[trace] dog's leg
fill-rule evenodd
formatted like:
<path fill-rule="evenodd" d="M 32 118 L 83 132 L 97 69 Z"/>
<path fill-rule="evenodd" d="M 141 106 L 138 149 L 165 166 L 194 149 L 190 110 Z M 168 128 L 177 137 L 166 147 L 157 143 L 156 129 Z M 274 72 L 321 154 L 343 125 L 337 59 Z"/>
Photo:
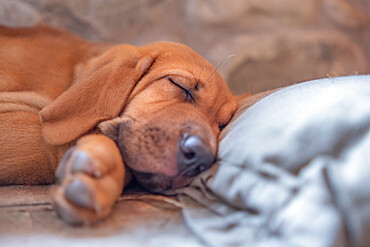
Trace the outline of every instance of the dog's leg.
<path fill-rule="evenodd" d="M 65 147 L 52 147 L 46 144 L 42 138 L 40 118 L 38 114 L 39 110 L 50 102 L 49 98 L 30 92 L 0 92 L 0 185 L 21 184 L 26 185 L 49 184 L 54 182 L 54 173 L 60 153 L 64 152 Z"/>
<path fill-rule="evenodd" d="M 26 185 L 49 184 L 54 182 L 54 174 L 58 157 L 56 157 L 58 152 L 44 142 L 41 133 L 41 125 L 38 113 L 29 112 L 15 111 L 11 112 L 0 113 L 0 185 L 22 184 Z M 1 111 L 1 103 L 0 108 Z"/>
<path fill-rule="evenodd" d="M 70 224 L 76 225 L 89 224 L 105 217 L 111 212 L 114 203 L 121 193 L 123 188 L 124 182 L 125 170 L 119 150 L 114 141 L 103 135 L 87 135 L 79 140 L 76 145 L 68 150 L 59 164 L 56 172 L 57 184 L 52 191 L 53 204 L 56 211 L 61 218 Z"/>

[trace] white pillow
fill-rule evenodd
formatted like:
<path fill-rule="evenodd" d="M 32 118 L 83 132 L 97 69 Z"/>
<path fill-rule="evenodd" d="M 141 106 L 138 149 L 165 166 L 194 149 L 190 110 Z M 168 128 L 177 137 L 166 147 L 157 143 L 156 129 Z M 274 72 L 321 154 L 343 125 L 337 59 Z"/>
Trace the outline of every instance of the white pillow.
<path fill-rule="evenodd" d="M 241 114 L 226 128 L 219 146 L 219 162 L 213 169 L 199 176 L 189 188 L 181 191 L 209 208 L 208 213 L 199 213 L 185 208 L 184 215 L 189 227 L 205 241 L 213 245 L 249 243 L 291 246 L 335 246 L 346 245 L 348 240 L 358 247 L 370 240 L 367 232 L 370 228 L 370 76 L 351 76 L 316 80 L 298 84 L 288 87 L 271 94 L 260 100 Z M 219 219 L 222 214 L 225 220 Z"/>

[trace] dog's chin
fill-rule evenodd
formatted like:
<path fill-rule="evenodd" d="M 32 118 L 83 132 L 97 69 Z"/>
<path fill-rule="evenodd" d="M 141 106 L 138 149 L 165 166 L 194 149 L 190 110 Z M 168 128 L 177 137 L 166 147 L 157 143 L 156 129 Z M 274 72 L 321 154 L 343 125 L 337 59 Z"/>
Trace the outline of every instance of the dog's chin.
<path fill-rule="evenodd" d="M 156 174 L 139 172 L 133 170 L 131 171 L 137 182 L 143 186 L 145 188 L 152 192 L 159 193 L 165 192 L 166 190 L 182 188 L 190 184 L 193 178 L 189 177 L 180 175 L 172 178 L 168 176 L 160 174 Z"/>

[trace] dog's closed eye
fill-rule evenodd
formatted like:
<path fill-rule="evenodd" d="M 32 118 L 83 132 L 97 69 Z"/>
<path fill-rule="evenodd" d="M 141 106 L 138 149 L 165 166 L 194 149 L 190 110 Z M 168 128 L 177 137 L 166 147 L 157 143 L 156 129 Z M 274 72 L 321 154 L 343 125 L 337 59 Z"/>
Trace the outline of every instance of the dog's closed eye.
<path fill-rule="evenodd" d="M 173 84 L 181 89 L 185 92 L 185 96 L 186 102 L 190 102 L 195 101 L 193 93 L 192 94 L 191 90 L 187 89 L 182 86 L 172 78 L 168 76 L 166 78 Z"/>

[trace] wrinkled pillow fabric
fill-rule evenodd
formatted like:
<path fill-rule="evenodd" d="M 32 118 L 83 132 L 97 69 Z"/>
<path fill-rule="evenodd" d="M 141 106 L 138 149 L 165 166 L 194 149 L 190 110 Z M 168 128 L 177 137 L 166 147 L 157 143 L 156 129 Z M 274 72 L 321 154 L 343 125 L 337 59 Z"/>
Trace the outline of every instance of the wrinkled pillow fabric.
<path fill-rule="evenodd" d="M 226 129 L 219 146 L 219 162 L 210 170 L 197 177 L 190 187 L 177 191 L 180 199 L 184 204 L 183 214 L 189 229 L 208 245 L 215 246 L 370 246 L 370 200 L 370 76 L 352 76 L 346 77 L 329 78 L 301 83 L 282 89 L 263 98 L 240 114 Z"/>

